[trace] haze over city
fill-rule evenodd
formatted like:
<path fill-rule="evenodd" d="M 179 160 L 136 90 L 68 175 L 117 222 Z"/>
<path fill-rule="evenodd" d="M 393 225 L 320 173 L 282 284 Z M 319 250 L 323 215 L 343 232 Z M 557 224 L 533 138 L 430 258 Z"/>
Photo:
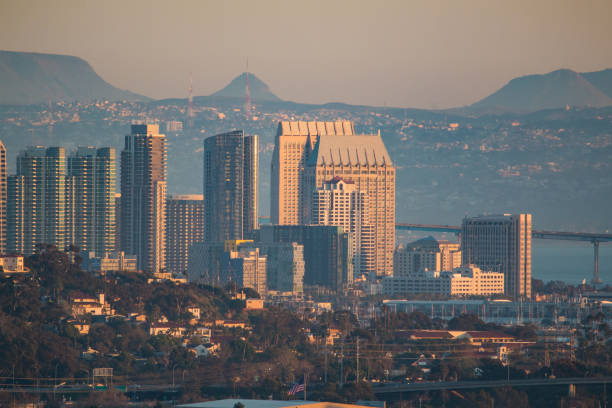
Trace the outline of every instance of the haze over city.
<path fill-rule="evenodd" d="M 569 68 L 580 73 L 612 67 L 611 26 L 612 3 L 606 0 L 576 1 L 531 1 L 493 2 L 482 0 L 456 1 L 231 1 L 128 1 L 83 2 L 79 1 L 4 1 L 0 3 L 0 49 L 74 55 L 86 59 L 104 79 L 116 86 L 156 98 L 185 97 L 192 72 L 195 95 L 207 95 L 222 87 L 245 68 L 247 57 L 250 70 L 266 81 L 280 98 L 305 103 L 341 102 L 366 105 L 429 108 L 446 108 L 468 105 L 490 94 L 517 76 Z"/>

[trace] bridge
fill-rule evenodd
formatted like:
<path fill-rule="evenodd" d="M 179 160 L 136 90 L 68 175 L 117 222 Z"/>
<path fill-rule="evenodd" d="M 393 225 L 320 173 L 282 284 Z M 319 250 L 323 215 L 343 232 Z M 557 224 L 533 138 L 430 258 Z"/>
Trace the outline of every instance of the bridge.
<path fill-rule="evenodd" d="M 599 277 L 599 244 L 602 242 L 612 242 L 612 234 L 602 233 L 570 232 L 555 231 L 533 230 L 531 235 L 535 239 L 544 239 L 555 240 L 576 241 L 589 242 L 593 244 L 594 252 L 594 267 L 592 283 L 595 285 L 603 283 Z M 424 231 L 461 234 L 461 226 L 445 225 L 423 224 L 396 223 L 395 230 Z"/>
<path fill-rule="evenodd" d="M 435 382 L 427 382 L 400 384 L 385 385 L 372 387 L 374 394 L 379 395 L 394 393 L 407 392 L 468 389 L 493 388 L 508 386 L 515 387 L 542 386 L 552 386 L 567 385 L 572 386 L 586 384 L 603 384 L 605 388 L 607 383 L 612 382 L 612 377 L 601 377 L 597 378 L 589 377 L 575 377 L 573 378 L 554 378 L 532 379 L 521 379 L 481 381 Z"/>

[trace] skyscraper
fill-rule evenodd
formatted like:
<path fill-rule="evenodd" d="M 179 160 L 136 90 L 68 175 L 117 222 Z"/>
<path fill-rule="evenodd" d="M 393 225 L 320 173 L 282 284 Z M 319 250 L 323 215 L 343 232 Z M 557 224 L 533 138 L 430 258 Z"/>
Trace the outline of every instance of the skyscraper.
<path fill-rule="evenodd" d="M 321 187 L 329 180 L 337 176 L 348 182 L 354 183 L 355 190 L 365 194 L 367 203 L 363 206 L 368 212 L 367 218 L 374 228 L 375 252 L 375 268 L 377 276 L 387 276 L 393 274 L 393 255 L 395 244 L 395 168 L 379 134 L 336 136 L 338 135 L 320 135 L 312 151 L 309 155 L 304 172 L 304 189 L 311 194 L 305 194 L 302 212 L 302 223 L 308 223 L 312 218 L 312 192 Z"/>
<path fill-rule="evenodd" d="M 126 254 L 138 256 L 138 269 L 159 272 L 165 268 L 165 231 L 166 179 L 167 164 L 166 151 L 166 136 L 159 133 L 158 125 L 132 125 L 131 134 L 125 136 L 125 145 L 121 155 L 121 241 L 123 250 Z"/>
<path fill-rule="evenodd" d="M 376 245 L 374 238 L 374 228 L 369 219 L 369 201 L 365 192 L 357 190 L 354 182 L 346 181 L 339 177 L 335 177 L 326 182 L 314 191 L 312 207 L 312 224 L 341 226 L 350 235 L 352 248 L 354 273 L 357 276 L 369 276 L 376 275 L 375 257 Z"/>
<path fill-rule="evenodd" d="M 532 214 L 500 215 L 482 216 L 463 219 L 461 237 L 462 261 L 464 265 L 473 264 L 486 271 L 503 272 L 505 277 L 505 294 L 512 297 L 529 299 L 531 295 L 531 253 L 532 231 Z"/>
<path fill-rule="evenodd" d="M 7 236 L 7 252 L 15 252 L 29 255 L 35 252 L 36 245 L 42 243 L 55 245 L 62 250 L 66 247 L 65 215 L 66 158 L 64 147 L 47 147 L 37 146 L 28 148 L 20 153 L 17 158 L 16 175 L 8 177 Z"/>
<path fill-rule="evenodd" d="M 84 252 L 95 252 L 96 256 L 102 257 L 115 250 L 115 214 L 116 154 L 114 148 L 80 147 L 69 156 L 67 162 L 66 211 L 66 243 L 75 245 Z"/>
<path fill-rule="evenodd" d="M 189 247 L 195 243 L 203 241 L 203 195 L 192 194 L 194 195 L 176 195 L 172 196 L 167 200 L 166 209 L 166 268 L 168 272 L 177 273 L 186 273 L 188 266 L 188 255 Z"/>
<path fill-rule="evenodd" d="M 206 138 L 204 142 L 204 241 L 209 242 L 222 242 L 226 240 L 242 239 L 250 235 L 257 227 L 258 138 L 257 136 L 244 136 L 243 131 L 233 131 Z"/>
<path fill-rule="evenodd" d="M 352 122 L 348 121 L 324 122 L 296 122 L 284 121 L 279 123 L 276 136 L 271 167 L 271 223 L 279 225 L 297 225 L 304 222 L 304 199 L 312 196 L 312 190 L 307 190 L 305 186 L 304 173 L 308 160 L 320 136 L 325 135 L 341 137 L 354 135 L 354 127 Z"/>
<path fill-rule="evenodd" d="M 7 227 L 7 173 L 6 150 L 2 142 L 0 140 L 0 254 L 6 253 Z"/>

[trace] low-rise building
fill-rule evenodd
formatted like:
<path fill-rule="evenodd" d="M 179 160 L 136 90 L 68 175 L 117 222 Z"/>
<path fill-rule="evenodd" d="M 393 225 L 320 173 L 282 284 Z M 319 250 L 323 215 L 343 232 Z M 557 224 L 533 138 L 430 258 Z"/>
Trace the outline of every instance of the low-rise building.
<path fill-rule="evenodd" d="M 160 335 L 168 335 L 174 337 L 181 337 L 185 336 L 186 328 L 177 324 L 169 322 L 158 322 L 150 324 L 149 333 L 151 336 Z"/>
<path fill-rule="evenodd" d="M 83 267 L 90 272 L 137 272 L 137 259 L 135 255 L 126 255 L 123 251 L 115 252 L 107 254 L 103 257 L 98 257 L 91 251 L 84 260 Z"/>
<path fill-rule="evenodd" d="M 70 297 L 70 303 L 72 310 L 72 314 L 76 317 L 90 314 L 96 316 L 111 316 L 116 313 L 109 303 L 105 301 L 105 297 L 104 293 L 99 293 L 97 297 L 95 297 L 79 292 L 74 292 Z"/>
<path fill-rule="evenodd" d="M 0 257 L 0 267 L 2 268 L 2 272 L 6 275 L 13 275 L 22 274 L 30 272 L 29 268 L 25 267 L 24 262 L 24 257 L 19 255 L 5 255 Z"/>
<path fill-rule="evenodd" d="M 504 293 L 504 274 L 496 272 L 482 271 L 476 267 L 471 265 L 444 272 L 422 270 L 411 275 L 387 277 L 382 280 L 383 288 L 383 294 L 388 295 L 423 294 L 431 294 L 451 296 L 476 296 L 480 295 L 485 296 Z"/>

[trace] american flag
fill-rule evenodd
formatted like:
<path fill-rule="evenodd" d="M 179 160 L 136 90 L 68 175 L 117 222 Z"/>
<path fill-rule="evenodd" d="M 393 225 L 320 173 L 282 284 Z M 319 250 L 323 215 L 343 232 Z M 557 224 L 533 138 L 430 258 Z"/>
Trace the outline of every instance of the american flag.
<path fill-rule="evenodd" d="M 304 391 L 304 384 L 300 384 L 294 383 L 288 393 L 288 395 L 294 395 L 300 392 Z"/>

